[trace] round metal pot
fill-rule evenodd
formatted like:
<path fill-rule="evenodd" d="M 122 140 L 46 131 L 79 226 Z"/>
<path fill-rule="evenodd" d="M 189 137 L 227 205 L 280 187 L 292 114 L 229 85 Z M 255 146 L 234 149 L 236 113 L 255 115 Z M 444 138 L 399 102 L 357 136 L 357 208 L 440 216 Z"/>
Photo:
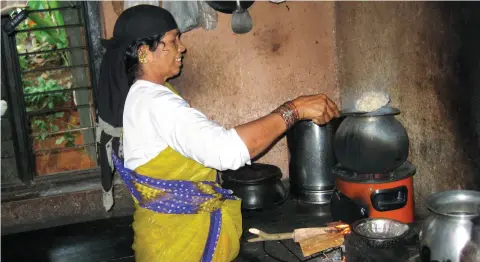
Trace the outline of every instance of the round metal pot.
<path fill-rule="evenodd" d="M 285 201 L 288 195 L 281 180 L 282 175 L 281 170 L 277 166 L 258 163 L 253 163 L 252 165 L 243 167 L 237 170 L 230 170 L 223 172 L 222 177 L 223 182 L 222 187 L 233 191 L 235 196 L 239 197 L 242 201 L 241 206 L 243 210 L 251 210 L 270 209 L 279 205 Z"/>
<path fill-rule="evenodd" d="M 336 132 L 334 140 L 334 152 L 338 162 L 347 169 L 360 173 L 383 173 L 392 171 L 405 162 L 408 156 L 409 146 L 409 139 L 405 127 L 394 117 L 401 112 L 395 108 L 385 107 L 373 112 L 361 115 L 347 116 L 340 124 Z"/>
<path fill-rule="evenodd" d="M 471 239 L 474 224 L 472 220 L 480 215 L 480 192 L 476 191 L 462 190 L 453 190 L 436 193 L 428 197 L 426 202 L 427 208 L 431 211 L 431 215 L 423 222 L 419 235 L 420 241 L 421 259 L 423 262 L 428 261 L 444 261 L 461 262 L 462 251 Z"/>
<path fill-rule="evenodd" d="M 461 262 L 476 262 L 480 261 L 480 216 L 473 219 L 472 220 L 473 225 L 472 228 L 471 237 L 470 242 L 469 240 L 463 249 L 462 248 L 460 259 Z"/>

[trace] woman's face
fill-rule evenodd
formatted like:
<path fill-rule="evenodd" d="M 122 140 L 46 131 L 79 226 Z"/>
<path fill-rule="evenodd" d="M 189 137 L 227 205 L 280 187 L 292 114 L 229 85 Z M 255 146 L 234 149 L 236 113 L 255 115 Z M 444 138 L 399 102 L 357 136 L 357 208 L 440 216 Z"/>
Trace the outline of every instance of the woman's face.
<path fill-rule="evenodd" d="M 186 49 L 180 40 L 180 35 L 178 29 L 176 29 L 167 32 L 158 45 L 157 49 L 153 52 L 149 52 L 150 59 L 146 66 L 151 70 L 158 76 L 169 78 L 173 77 L 180 73 L 180 69 L 182 65 L 182 53 L 184 53 Z"/>

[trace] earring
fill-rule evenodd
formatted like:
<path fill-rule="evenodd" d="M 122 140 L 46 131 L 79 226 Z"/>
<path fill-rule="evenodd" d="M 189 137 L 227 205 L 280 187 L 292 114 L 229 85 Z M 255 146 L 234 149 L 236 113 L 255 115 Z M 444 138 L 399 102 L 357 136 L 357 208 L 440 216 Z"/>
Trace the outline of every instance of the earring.
<path fill-rule="evenodd" d="M 145 64 L 147 61 L 147 55 L 145 51 L 139 50 L 138 55 L 138 59 L 141 64 Z"/>

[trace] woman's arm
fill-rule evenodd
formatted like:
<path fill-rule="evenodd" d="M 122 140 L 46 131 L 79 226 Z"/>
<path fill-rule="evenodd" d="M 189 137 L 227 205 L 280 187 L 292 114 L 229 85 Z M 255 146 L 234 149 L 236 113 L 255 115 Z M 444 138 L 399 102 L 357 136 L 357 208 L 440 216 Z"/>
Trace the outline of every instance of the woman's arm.
<path fill-rule="evenodd" d="M 280 136 L 286 131 L 287 126 L 282 116 L 273 113 L 256 120 L 228 130 L 207 118 L 204 114 L 189 106 L 184 100 L 168 91 L 164 91 L 148 98 L 153 102 L 138 101 L 137 107 L 144 106 L 150 107 L 150 117 L 153 127 L 166 142 L 170 146 L 181 154 L 205 165 L 219 170 L 236 169 L 244 165 L 267 148 Z M 335 104 L 324 95 L 300 97 L 292 101 L 299 112 L 299 119 L 311 119 L 320 124 L 329 121 L 337 113 Z"/>
<path fill-rule="evenodd" d="M 276 113 L 272 113 L 268 115 L 248 123 L 234 127 L 240 137 L 247 147 L 251 158 L 254 158 L 265 150 L 280 136 L 287 130 L 287 125 L 283 117 Z M 337 107 L 327 96 L 320 94 L 321 95 L 307 96 L 302 96 L 292 101 L 298 111 L 300 120 L 310 119 L 318 124 L 322 124 L 326 123 L 335 117 L 339 117 L 339 111 Z"/>
<path fill-rule="evenodd" d="M 271 113 L 271 114 L 265 116 L 256 120 L 234 127 L 237 133 L 245 144 L 248 149 L 251 160 L 257 156 L 265 150 L 279 137 L 287 130 L 285 122 L 283 118 L 278 114 Z"/>

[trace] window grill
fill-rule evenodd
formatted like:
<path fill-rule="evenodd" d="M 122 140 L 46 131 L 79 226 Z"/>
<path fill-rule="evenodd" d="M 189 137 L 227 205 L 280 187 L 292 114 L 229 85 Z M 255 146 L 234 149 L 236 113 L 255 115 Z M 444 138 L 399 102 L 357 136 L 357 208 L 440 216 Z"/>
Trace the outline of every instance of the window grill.
<path fill-rule="evenodd" d="M 81 1 L 29 1 L 29 17 L 19 25 L 8 39 L 9 53 L 14 60 L 10 62 L 12 68 L 8 73 L 16 90 L 10 91 L 11 105 L 20 109 L 12 121 L 24 122 L 16 125 L 17 139 L 20 140 L 17 158 L 24 165 L 24 181 L 34 175 L 38 176 L 63 173 L 98 170 L 98 164 L 95 137 L 95 83 L 94 64 L 90 48 L 86 2 Z M 19 95 L 22 99 L 15 99 L 15 95 Z"/>

